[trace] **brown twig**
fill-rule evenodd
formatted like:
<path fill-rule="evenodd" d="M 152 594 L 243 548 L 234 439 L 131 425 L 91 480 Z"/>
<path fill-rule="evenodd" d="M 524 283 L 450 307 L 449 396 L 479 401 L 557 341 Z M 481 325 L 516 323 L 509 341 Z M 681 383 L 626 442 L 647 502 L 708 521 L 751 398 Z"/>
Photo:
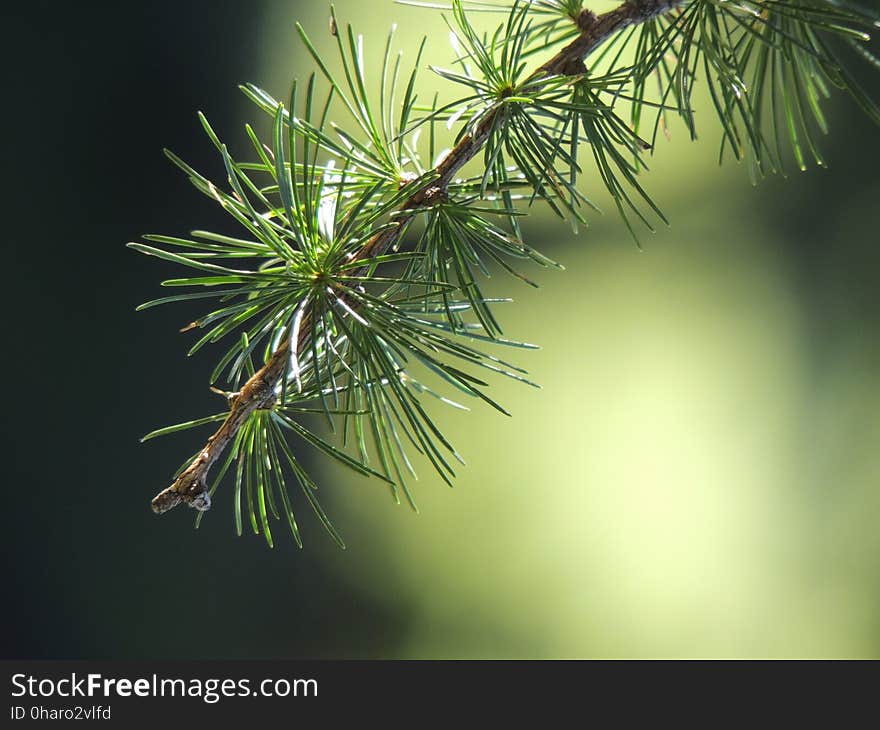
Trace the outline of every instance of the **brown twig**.
<path fill-rule="evenodd" d="M 229 445 L 253 411 L 271 407 L 275 401 L 275 389 L 284 372 L 290 353 L 290 340 L 285 340 L 264 366 L 253 375 L 230 401 L 229 414 L 191 464 L 183 470 L 171 485 L 154 497 L 151 504 L 154 512 L 161 514 L 182 503 L 202 511 L 209 509 L 211 504 L 207 484 L 207 476 L 212 466 Z M 584 58 L 610 36 L 628 26 L 645 21 L 682 4 L 687 0 L 628 0 L 614 9 L 599 16 L 585 9 L 575 20 L 580 30 L 578 37 L 536 70 L 533 76 L 579 75 L 585 73 Z M 466 134 L 435 168 L 431 181 L 408 198 L 398 211 L 396 227 L 384 229 L 372 237 L 357 254 L 356 259 L 365 260 L 381 254 L 393 245 L 417 210 L 443 195 L 456 173 L 482 149 L 490 134 L 498 112 L 497 108 L 485 116 L 473 133 Z M 305 311 L 301 322 L 297 345 L 299 351 L 303 349 L 311 335 L 309 311 Z"/>

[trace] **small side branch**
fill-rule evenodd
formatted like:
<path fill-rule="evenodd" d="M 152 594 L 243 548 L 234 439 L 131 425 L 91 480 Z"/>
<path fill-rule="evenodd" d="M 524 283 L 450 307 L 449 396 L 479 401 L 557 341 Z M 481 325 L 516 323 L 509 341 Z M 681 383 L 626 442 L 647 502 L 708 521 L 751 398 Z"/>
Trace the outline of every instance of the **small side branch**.
<path fill-rule="evenodd" d="M 166 512 L 183 502 L 200 511 L 207 511 L 211 505 L 207 482 L 207 476 L 213 464 L 225 450 L 252 413 L 257 410 L 271 407 L 275 401 L 275 388 L 283 374 L 284 366 L 289 355 L 289 341 L 285 341 L 273 354 L 269 361 L 247 381 L 240 391 L 230 400 L 230 411 L 220 428 L 209 438 L 205 446 L 194 460 L 176 479 L 172 484 L 154 497 L 151 503 L 153 511 L 158 514 Z"/>
<path fill-rule="evenodd" d="M 629 26 L 645 22 L 674 8 L 683 4 L 683 0 L 629 0 L 616 8 L 601 15 L 597 15 L 588 9 L 582 10 L 576 21 L 581 33 L 577 38 L 542 66 L 538 70 L 549 75 L 576 75 L 585 72 L 584 59 L 609 37 Z"/>

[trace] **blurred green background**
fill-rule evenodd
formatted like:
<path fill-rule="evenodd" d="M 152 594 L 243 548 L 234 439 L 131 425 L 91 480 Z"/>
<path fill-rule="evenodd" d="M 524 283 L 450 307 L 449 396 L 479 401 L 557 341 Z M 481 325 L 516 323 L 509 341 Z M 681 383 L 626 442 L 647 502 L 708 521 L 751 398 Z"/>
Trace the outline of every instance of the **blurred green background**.
<path fill-rule="evenodd" d="M 122 9 L 104 2 L 73 9 L 39 1 L 7 18 L 21 71 L 11 74 L 5 167 L 7 342 L 4 366 L 7 505 L 2 514 L 7 559 L 5 657 L 199 658 L 204 657 L 874 657 L 880 655 L 880 292 L 880 135 L 845 98 L 835 100 L 825 152 L 831 167 L 749 185 L 745 166 L 717 165 L 718 136 L 706 107 L 703 137 L 693 144 L 679 125 L 659 145 L 646 184 L 673 223 L 636 247 L 611 209 L 578 235 L 537 207 L 525 222 L 531 243 L 566 266 L 566 272 L 534 270 L 540 291 L 498 275 L 489 290 L 516 299 L 501 312 L 507 335 L 543 346 L 518 357 L 543 390 L 498 382 L 491 392 L 514 413 L 510 420 L 476 404 L 469 414 L 434 410 L 468 461 L 452 491 L 423 468 L 415 487 L 420 515 L 393 503 L 378 482 L 355 479 L 316 459 L 326 504 L 350 549 L 339 552 L 304 511 L 305 551 L 282 538 L 272 552 L 255 536 L 234 537 L 231 506 L 222 491 L 198 534 L 185 511 L 155 519 L 147 504 L 202 433 L 138 446 L 137 437 L 156 426 L 196 416 L 217 405 L 205 386 L 212 352 L 185 360 L 187 336 L 175 332 L 197 312 L 183 307 L 132 313 L 175 269 L 124 250 L 121 245 L 147 232 L 181 234 L 192 228 L 230 227 L 158 154 L 165 145 L 219 178 L 220 165 L 193 115 L 201 108 L 233 148 L 244 149 L 243 121 L 258 118 L 234 85 L 253 80 L 283 98 L 291 77 L 311 71 L 292 30 L 299 18 L 329 55 L 332 42 L 323 5 L 277 1 L 160 3 Z M 438 13 L 382 2 L 339 1 L 335 7 L 364 37 L 377 69 L 386 30 L 394 21 L 407 59 L 427 32 L 426 60 L 448 64 L 447 30 Z M 444 88 L 425 71 L 423 89 Z M 866 86 L 880 94 L 880 77 L 865 77 Z"/>

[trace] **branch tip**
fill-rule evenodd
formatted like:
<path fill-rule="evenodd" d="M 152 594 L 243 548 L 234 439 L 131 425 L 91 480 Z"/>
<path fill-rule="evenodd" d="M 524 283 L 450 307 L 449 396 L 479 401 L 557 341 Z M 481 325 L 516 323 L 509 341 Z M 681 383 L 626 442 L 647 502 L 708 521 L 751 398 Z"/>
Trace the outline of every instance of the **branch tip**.
<path fill-rule="evenodd" d="M 179 491 L 178 486 L 179 482 L 176 482 L 156 495 L 151 502 L 152 511 L 156 514 L 162 514 L 183 503 L 201 512 L 209 510 L 211 506 L 211 498 L 205 486 L 197 481 L 193 481 L 185 492 Z"/>

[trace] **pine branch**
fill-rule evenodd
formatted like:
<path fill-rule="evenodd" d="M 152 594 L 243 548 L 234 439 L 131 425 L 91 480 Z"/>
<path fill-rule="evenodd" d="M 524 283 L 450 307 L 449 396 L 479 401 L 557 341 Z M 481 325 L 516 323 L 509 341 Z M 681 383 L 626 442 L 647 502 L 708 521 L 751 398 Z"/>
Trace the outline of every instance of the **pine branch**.
<path fill-rule="evenodd" d="M 276 390 L 291 356 L 290 339 L 286 339 L 274 352 L 264 366 L 255 372 L 235 395 L 230 396 L 228 414 L 219 429 L 212 435 L 196 457 L 177 477 L 174 482 L 151 501 L 153 511 L 161 515 L 183 502 L 200 511 L 209 510 L 211 503 L 207 480 L 210 469 L 234 440 L 242 427 L 255 411 L 272 408 L 276 400 Z M 609 38 L 625 28 L 644 22 L 684 4 L 686 0 L 628 0 L 616 8 L 599 16 L 585 9 L 575 19 L 579 32 L 576 38 L 535 71 L 528 81 L 558 76 L 575 76 L 585 73 L 584 59 Z M 365 261 L 382 255 L 392 248 L 416 211 L 443 199 L 451 182 L 458 171 L 481 151 L 489 139 L 501 107 L 497 106 L 485 115 L 473 131 L 464 135 L 428 176 L 429 181 L 417 189 L 404 201 L 394 219 L 397 225 L 384 228 L 371 237 L 355 256 L 355 261 Z M 298 351 L 304 351 L 313 335 L 313 313 L 306 309 L 301 319 L 296 345 Z M 365 267 L 357 270 L 356 276 L 365 277 L 370 271 Z"/>
<path fill-rule="evenodd" d="M 316 69 L 304 84 L 295 79 L 287 105 L 250 83 L 241 89 L 273 121 L 270 145 L 245 124 L 256 160 L 235 161 L 203 115 L 199 121 L 223 160 L 228 185 L 217 186 L 172 153 L 165 151 L 201 193 L 215 200 L 247 233 L 241 238 L 197 229 L 189 238 L 149 235 L 129 247 L 201 273 L 162 282 L 163 286 L 197 288 L 144 303 L 139 310 L 170 302 L 215 300 L 213 307 L 184 330 L 204 329 L 189 354 L 237 333 L 237 339 L 218 360 L 208 382 L 229 401 L 224 411 L 153 431 L 144 440 L 210 424 L 221 426 L 152 502 L 158 514 L 184 502 L 197 509 L 197 526 L 227 471 L 234 474 L 233 506 L 239 536 L 246 515 L 253 531 L 273 546 L 270 518 L 286 519 L 297 545 L 303 546 L 286 481 L 292 475 L 318 519 L 341 547 L 343 543 L 318 501 L 315 484 L 299 461 L 298 444 L 311 446 L 358 473 L 385 482 L 397 503 L 401 492 L 416 509 L 406 481 L 416 473 L 409 454 L 418 453 L 450 486 L 461 457 L 429 414 L 424 402 L 430 396 L 448 406 L 467 409 L 429 386 L 424 377 L 508 413 L 487 394 L 481 371 L 533 385 L 522 371 L 483 346 L 536 347 L 504 338 L 494 305 L 510 300 L 484 297 L 479 282 L 493 264 L 536 286 L 512 266 L 515 259 L 559 267 L 526 244 L 518 220 L 537 199 L 575 228 L 595 206 L 578 183 L 588 177 L 578 157 L 581 149 L 635 240 L 634 218 L 651 230 L 653 220 L 667 221 L 639 181 L 659 132 L 675 114 L 695 138 L 694 81 L 704 84 L 722 130 L 721 154 L 747 160 L 753 182 L 767 173 L 784 172 L 786 162 L 824 164 L 817 138 L 829 129 L 822 104 L 834 88 L 847 93 L 879 125 L 880 109 L 848 70 L 846 57 L 880 68 L 870 42 L 880 17 L 845 0 L 629 0 L 601 16 L 583 8 L 583 0 L 452 0 L 445 16 L 455 57 L 452 68 L 428 67 L 462 92 L 447 105 L 418 103 L 415 83 L 425 39 L 407 80 L 391 52 L 394 28 L 388 36 L 379 72 L 378 102 L 367 90 L 363 38 L 338 23 L 332 5 L 330 29 L 342 62 L 335 74 L 300 26 L 296 27 Z M 505 14 L 493 33 L 479 33 L 469 19 L 475 11 Z M 458 129 L 450 150 L 436 153 L 436 125 Z M 306 424 L 310 414 L 323 415 L 335 437 L 332 443 Z M 479 154 L 482 167 L 462 177 L 461 170 Z M 533 61 L 551 49 L 561 49 L 540 66 Z M 316 103 L 316 87 L 328 86 L 324 104 Z M 403 247 L 403 234 L 416 231 L 412 245 Z M 331 104 L 344 118 L 328 119 Z M 437 8 L 421 0 L 399 0 Z"/>

